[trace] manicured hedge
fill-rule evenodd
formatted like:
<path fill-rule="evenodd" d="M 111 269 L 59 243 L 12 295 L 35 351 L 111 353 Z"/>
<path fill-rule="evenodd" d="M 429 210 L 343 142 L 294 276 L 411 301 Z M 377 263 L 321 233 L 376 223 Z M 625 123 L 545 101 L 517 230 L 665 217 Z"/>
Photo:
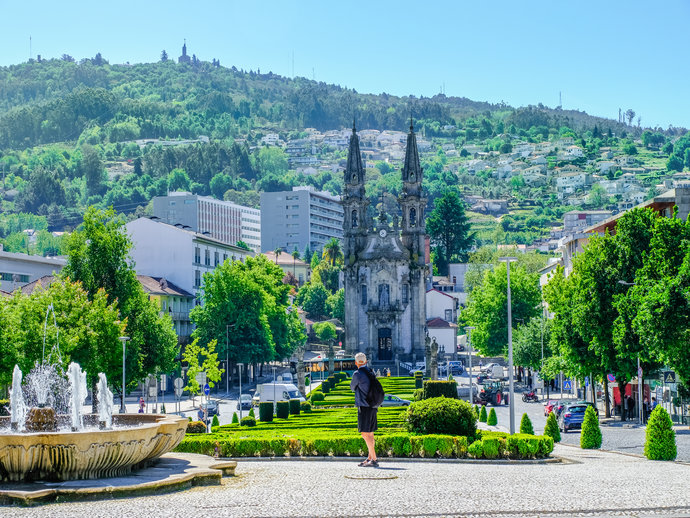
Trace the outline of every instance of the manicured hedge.
<path fill-rule="evenodd" d="M 207 433 L 207 428 L 205 423 L 201 421 L 191 421 L 193 422 L 189 422 L 187 428 L 186 433 Z"/>
<path fill-rule="evenodd" d="M 250 416 L 246 416 L 245 418 L 244 416 L 241 422 L 241 426 L 251 427 L 255 427 L 256 425 L 256 420 L 254 417 Z"/>
<path fill-rule="evenodd" d="M 278 401 L 276 404 L 276 417 L 282 419 L 288 419 L 290 412 L 290 405 L 289 401 Z"/>
<path fill-rule="evenodd" d="M 444 397 L 454 399 L 458 399 L 457 388 L 457 382 L 453 381 L 440 381 L 426 380 L 423 384 L 423 399 L 428 399 L 438 397 Z"/>
<path fill-rule="evenodd" d="M 303 402 L 301 402 L 300 407 L 301 411 L 305 413 L 311 413 L 312 411 L 312 404 L 307 401 Z"/>
<path fill-rule="evenodd" d="M 323 392 L 319 391 L 314 391 L 316 392 L 312 392 L 310 396 L 310 400 L 314 403 L 318 401 L 324 401 L 325 396 Z"/>
<path fill-rule="evenodd" d="M 263 422 L 269 422 L 273 421 L 273 414 L 274 410 L 272 402 L 260 402 L 259 405 L 259 420 Z"/>
<path fill-rule="evenodd" d="M 421 435 L 391 434 L 376 437 L 377 456 L 386 457 L 467 458 L 466 457 L 492 459 L 502 458 L 517 459 L 546 458 L 553 449 L 553 440 L 549 437 L 518 434 L 506 437 L 499 435 L 487 435 L 469 445 L 466 437 L 445 435 Z M 367 447 L 359 435 L 334 438 L 269 438 L 217 439 L 200 436 L 185 438 L 175 451 L 180 451 L 213 455 L 217 443 L 220 455 L 226 457 L 283 456 L 348 456 L 357 457 L 363 455 Z"/>
<path fill-rule="evenodd" d="M 474 412 L 470 404 L 464 401 L 441 397 L 414 402 L 409 406 L 407 419 L 409 431 L 419 434 L 450 434 L 474 437 L 476 430 L 476 421 Z"/>
<path fill-rule="evenodd" d="M 294 398 L 289 400 L 289 413 L 292 415 L 299 415 L 300 413 L 300 403 L 301 403 L 300 399 L 299 399 Z"/>
<path fill-rule="evenodd" d="M 546 426 L 544 431 L 544 435 L 547 435 L 553 438 L 554 442 L 560 442 L 561 438 L 560 432 L 555 414 L 554 412 L 550 412 L 547 419 Z"/>

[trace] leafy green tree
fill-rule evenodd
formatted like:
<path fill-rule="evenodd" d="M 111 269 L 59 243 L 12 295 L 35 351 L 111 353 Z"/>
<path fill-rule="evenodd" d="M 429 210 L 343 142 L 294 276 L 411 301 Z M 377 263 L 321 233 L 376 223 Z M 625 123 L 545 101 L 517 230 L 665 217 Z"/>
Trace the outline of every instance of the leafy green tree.
<path fill-rule="evenodd" d="M 513 334 L 514 363 L 518 365 L 540 371 L 542 363 L 542 344 L 543 346 L 543 358 L 548 359 L 552 354 L 550 342 L 551 336 L 551 320 L 547 318 L 533 318 L 525 324 L 518 326 Z"/>
<path fill-rule="evenodd" d="M 298 294 L 297 303 L 302 305 L 302 307 L 311 318 L 320 318 L 328 313 L 327 305 L 327 301 L 330 294 L 322 284 L 313 280 L 309 283 L 303 285 Z"/>
<path fill-rule="evenodd" d="M 344 304 L 345 300 L 344 295 L 344 289 L 339 289 L 336 293 L 329 296 L 326 301 L 326 304 L 331 317 L 339 320 L 344 323 Z"/>
<path fill-rule="evenodd" d="M 588 196 L 588 203 L 594 208 L 599 209 L 603 207 L 608 204 L 608 194 L 602 185 L 598 183 L 593 185 Z"/>
<path fill-rule="evenodd" d="M 340 242 L 337 238 L 332 238 L 324 245 L 322 255 L 322 259 L 327 262 L 332 266 L 336 266 L 338 264 L 342 264 L 343 258 L 343 254 Z"/>
<path fill-rule="evenodd" d="M 256 157 L 256 167 L 264 176 L 271 175 L 279 177 L 285 175 L 288 170 L 288 162 L 286 153 L 281 148 L 275 147 L 265 147 L 260 149 Z"/>
<path fill-rule="evenodd" d="M 470 294 L 467 307 L 461 312 L 461 320 L 467 325 L 471 325 L 476 327 L 472 334 L 473 346 L 484 355 L 489 356 L 504 355 L 507 349 L 507 276 L 506 267 L 503 263 L 493 271 L 487 270 L 481 285 L 474 288 Z M 514 328 L 522 321 L 527 322 L 532 318 L 538 316 L 541 310 L 541 297 L 538 274 L 527 274 L 524 269 L 512 265 L 511 273 L 512 324 Z"/>
<path fill-rule="evenodd" d="M 448 275 L 448 263 L 456 256 L 461 259 L 465 258 L 463 254 L 471 247 L 475 237 L 470 232 L 470 225 L 465 212 L 465 206 L 458 193 L 455 189 L 448 189 L 442 198 L 436 200 L 434 208 L 426 222 L 426 227 L 439 259 L 437 266 L 440 275 Z"/>
<path fill-rule="evenodd" d="M 186 346 L 183 355 L 183 362 L 187 363 L 188 369 L 186 374 L 188 379 L 185 389 L 194 395 L 199 394 L 202 388 L 196 379 L 196 375 L 201 372 L 205 372 L 206 376 L 207 382 L 211 388 L 219 381 L 225 370 L 220 367 L 220 363 L 216 350 L 217 340 L 212 340 L 205 346 L 199 344 L 199 338 L 195 338 L 192 342 Z"/>
<path fill-rule="evenodd" d="M 148 300 L 130 263 L 129 253 L 132 243 L 126 233 L 123 222 L 111 208 L 103 212 L 91 206 L 85 214 L 82 227 L 70 235 L 67 242 L 67 264 L 60 274 L 62 278 L 80 282 L 92 301 L 100 289 L 104 289 L 109 303 L 117 302 L 121 319 L 126 322 L 126 334 L 131 338 L 127 345 L 127 372 L 131 380 L 138 380 L 150 373 L 167 372 L 172 369 L 178 350 L 177 339 L 170 318 L 167 314 L 159 315 L 159 308 L 156 302 Z"/>
<path fill-rule="evenodd" d="M 103 193 L 107 176 L 99 153 L 97 149 L 89 144 L 86 144 L 81 147 L 82 159 L 80 164 L 80 168 L 86 183 L 87 196 Z"/>
<path fill-rule="evenodd" d="M 168 191 L 191 191 L 191 181 L 184 169 L 176 168 L 169 173 L 168 178 Z"/>

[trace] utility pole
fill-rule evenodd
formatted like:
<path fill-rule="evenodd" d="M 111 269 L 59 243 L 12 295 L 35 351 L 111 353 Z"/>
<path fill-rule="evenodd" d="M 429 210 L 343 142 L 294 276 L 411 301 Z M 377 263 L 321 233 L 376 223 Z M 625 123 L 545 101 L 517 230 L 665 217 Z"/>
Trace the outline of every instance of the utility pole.
<path fill-rule="evenodd" d="M 518 260 L 514 257 L 504 257 L 499 259 L 501 261 L 506 263 L 507 269 L 507 306 L 508 328 L 508 351 L 509 373 L 509 398 L 510 420 L 510 433 L 515 434 L 514 382 L 513 348 L 512 339 L 512 316 L 511 299 L 510 276 L 510 263 Z"/>
<path fill-rule="evenodd" d="M 464 328 L 467 333 L 468 339 L 467 338 L 468 354 L 468 373 L 469 389 L 469 393 L 468 400 L 471 406 L 473 403 L 473 394 L 472 371 L 472 357 L 471 334 L 472 329 L 473 330 L 477 328 L 474 326 L 467 326 Z"/>

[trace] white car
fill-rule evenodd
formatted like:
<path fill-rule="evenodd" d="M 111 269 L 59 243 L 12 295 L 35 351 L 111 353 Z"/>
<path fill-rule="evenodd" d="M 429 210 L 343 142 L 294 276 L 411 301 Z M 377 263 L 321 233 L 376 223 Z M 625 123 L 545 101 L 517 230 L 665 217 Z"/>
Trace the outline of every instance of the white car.
<path fill-rule="evenodd" d="M 499 367 L 501 366 L 497 363 L 493 362 L 482 367 L 480 371 L 488 373 L 493 371 L 494 367 Z"/>

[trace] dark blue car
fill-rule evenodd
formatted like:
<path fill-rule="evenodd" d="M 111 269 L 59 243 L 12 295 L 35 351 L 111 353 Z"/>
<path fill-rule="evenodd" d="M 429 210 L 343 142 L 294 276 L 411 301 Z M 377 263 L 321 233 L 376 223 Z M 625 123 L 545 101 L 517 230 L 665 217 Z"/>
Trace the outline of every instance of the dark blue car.
<path fill-rule="evenodd" d="M 581 429 L 587 406 L 586 404 L 572 404 L 564 406 L 561 411 L 558 420 L 560 430 L 566 433 L 570 430 L 575 429 Z"/>

